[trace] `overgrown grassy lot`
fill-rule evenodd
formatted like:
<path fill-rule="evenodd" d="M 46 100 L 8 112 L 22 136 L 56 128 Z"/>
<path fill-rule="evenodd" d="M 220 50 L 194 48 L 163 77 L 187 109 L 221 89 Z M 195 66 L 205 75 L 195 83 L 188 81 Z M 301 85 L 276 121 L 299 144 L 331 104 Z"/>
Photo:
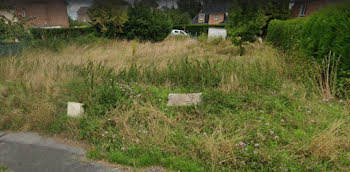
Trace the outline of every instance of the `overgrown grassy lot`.
<path fill-rule="evenodd" d="M 87 155 L 93 159 L 103 159 L 113 163 L 142 167 L 154 165 L 162 166 L 170 170 L 193 171 L 350 171 L 350 130 L 349 101 L 335 98 L 330 99 L 323 97 L 317 82 L 317 70 L 302 58 L 287 56 L 268 45 L 254 44 L 248 46 L 246 54 L 241 57 L 236 54 L 237 50 L 228 42 L 215 40 L 209 43 L 187 39 L 169 38 L 161 43 L 139 43 L 135 41 L 102 41 L 87 45 L 70 45 L 57 52 L 41 49 L 26 50 L 23 54 L 13 57 L 0 58 L 0 85 L 9 89 L 9 96 L 0 98 L 0 130 L 35 131 L 49 135 L 58 135 L 88 144 L 91 148 Z M 203 100 L 200 105 L 187 107 L 166 107 L 168 93 L 203 93 Z M 85 116 L 80 119 L 66 118 L 67 101 L 81 102 L 85 104 Z"/>

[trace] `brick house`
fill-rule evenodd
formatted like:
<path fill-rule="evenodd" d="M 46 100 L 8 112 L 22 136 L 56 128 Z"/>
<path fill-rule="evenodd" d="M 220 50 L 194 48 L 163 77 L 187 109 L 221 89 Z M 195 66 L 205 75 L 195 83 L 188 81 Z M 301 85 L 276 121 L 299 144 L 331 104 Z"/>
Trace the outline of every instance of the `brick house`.
<path fill-rule="evenodd" d="M 211 1 L 213 2 L 208 2 L 201 10 L 192 20 L 192 23 L 195 24 L 212 24 L 210 25 L 217 24 L 223 24 L 227 22 L 228 11 L 230 6 L 230 2 L 225 1 L 221 2 L 217 2 Z"/>
<path fill-rule="evenodd" d="M 79 22 L 91 22 L 91 21 L 88 15 L 88 11 L 89 7 L 80 7 L 77 13 L 78 16 L 77 19 Z"/>
<path fill-rule="evenodd" d="M 69 27 L 69 23 L 67 9 L 67 5 L 65 0 L 10 0 L 9 5 L 15 12 L 18 17 L 27 20 L 27 26 L 32 27 L 60 27 L 64 28 Z"/>
<path fill-rule="evenodd" d="M 293 18 L 302 17 L 306 17 L 310 15 L 316 11 L 329 5 L 336 3 L 346 1 L 344 0 L 293 0 L 291 3 L 291 14 Z"/>

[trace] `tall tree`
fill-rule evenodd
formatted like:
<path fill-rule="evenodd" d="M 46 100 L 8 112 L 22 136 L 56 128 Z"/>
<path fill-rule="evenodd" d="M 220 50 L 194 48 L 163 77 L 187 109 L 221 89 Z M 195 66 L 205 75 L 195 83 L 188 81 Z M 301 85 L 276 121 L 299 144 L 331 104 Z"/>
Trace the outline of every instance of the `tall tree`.
<path fill-rule="evenodd" d="M 191 17 L 192 18 L 197 15 L 200 10 L 201 10 L 202 6 L 202 4 L 200 0 L 178 0 L 177 2 L 178 6 L 178 9 L 182 12 L 187 12 Z"/>
<path fill-rule="evenodd" d="M 103 36 L 116 38 L 114 37 L 116 37 L 123 33 L 123 28 L 128 19 L 127 10 L 128 3 L 126 1 L 122 0 L 111 0 L 107 1 L 103 0 L 95 0 L 93 5 L 91 9 L 89 11 L 89 16 L 91 19 L 91 23 Z"/>

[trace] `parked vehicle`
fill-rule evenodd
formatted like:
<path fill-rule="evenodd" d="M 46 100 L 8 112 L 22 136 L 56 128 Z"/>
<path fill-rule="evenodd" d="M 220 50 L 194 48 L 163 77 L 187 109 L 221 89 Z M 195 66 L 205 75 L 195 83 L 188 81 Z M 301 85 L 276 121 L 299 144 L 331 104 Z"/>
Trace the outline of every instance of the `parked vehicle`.
<path fill-rule="evenodd" d="M 175 29 L 171 31 L 171 35 L 177 35 L 188 36 L 188 35 L 185 31 L 181 30 L 175 30 Z"/>

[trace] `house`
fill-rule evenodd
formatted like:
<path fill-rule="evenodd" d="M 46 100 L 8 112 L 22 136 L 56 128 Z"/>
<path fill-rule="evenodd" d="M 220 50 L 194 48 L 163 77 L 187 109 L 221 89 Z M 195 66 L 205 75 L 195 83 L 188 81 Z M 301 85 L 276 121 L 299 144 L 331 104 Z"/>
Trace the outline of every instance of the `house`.
<path fill-rule="evenodd" d="M 346 0 L 293 0 L 291 3 L 291 14 L 293 18 L 302 17 L 306 17 L 310 15 L 320 9 L 329 5 L 340 2 L 344 1 Z"/>
<path fill-rule="evenodd" d="M 91 22 L 91 21 L 88 15 L 88 11 L 89 7 L 80 7 L 77 13 L 77 17 L 78 15 L 77 20 L 80 22 Z"/>
<path fill-rule="evenodd" d="M 9 5 L 12 10 L 13 8 L 14 15 L 22 19 L 26 20 L 26 25 L 30 27 L 40 27 L 44 28 L 57 27 L 62 27 L 64 28 L 69 27 L 69 23 L 66 5 L 66 0 L 9 0 Z"/>
<path fill-rule="evenodd" d="M 211 1 L 206 4 L 196 16 L 192 19 L 192 23 L 195 24 L 208 24 L 212 25 L 217 24 L 223 24 L 227 23 L 228 12 L 230 5 L 231 2 L 227 1 Z"/>

